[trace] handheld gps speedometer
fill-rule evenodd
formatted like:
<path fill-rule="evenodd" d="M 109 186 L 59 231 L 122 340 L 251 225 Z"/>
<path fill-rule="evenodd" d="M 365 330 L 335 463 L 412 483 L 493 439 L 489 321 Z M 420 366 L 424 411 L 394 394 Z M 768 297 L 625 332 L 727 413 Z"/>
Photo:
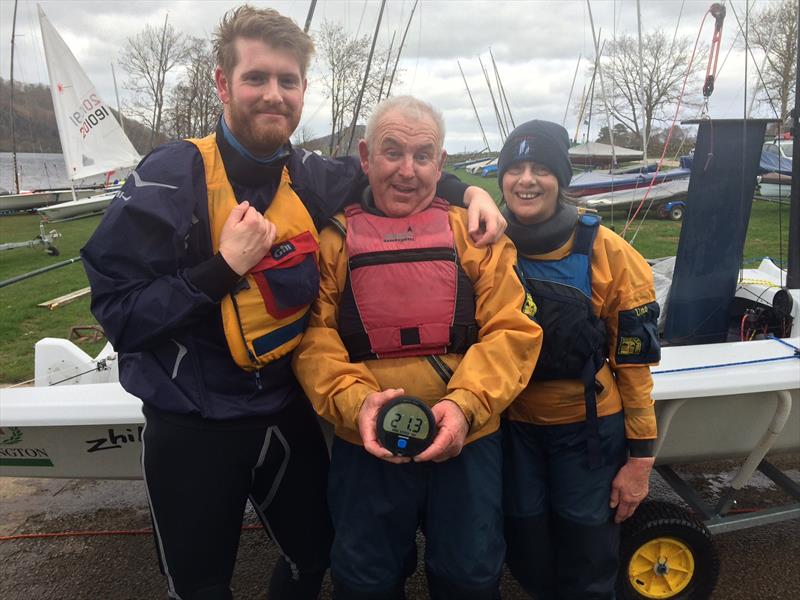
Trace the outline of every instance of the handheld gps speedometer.
<path fill-rule="evenodd" d="M 414 456 L 425 450 L 432 442 L 436 433 L 436 425 L 435 418 L 428 406 L 420 400 L 411 396 L 400 396 L 390 401 L 382 407 L 378 414 L 377 424 L 377 437 L 382 446 L 397 456 Z"/>

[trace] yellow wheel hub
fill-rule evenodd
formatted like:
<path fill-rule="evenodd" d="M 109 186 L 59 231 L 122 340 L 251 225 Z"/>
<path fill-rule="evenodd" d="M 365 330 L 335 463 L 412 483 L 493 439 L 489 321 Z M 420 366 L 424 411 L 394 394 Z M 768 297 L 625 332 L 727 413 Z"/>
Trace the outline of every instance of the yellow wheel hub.
<path fill-rule="evenodd" d="M 662 599 L 672 598 L 685 589 L 692 579 L 695 571 L 695 565 L 693 553 L 689 547 L 677 539 L 665 537 L 659 537 L 651 540 L 639 547 L 633 554 L 628 565 L 628 576 L 632 587 L 641 595 L 647 598 Z"/>

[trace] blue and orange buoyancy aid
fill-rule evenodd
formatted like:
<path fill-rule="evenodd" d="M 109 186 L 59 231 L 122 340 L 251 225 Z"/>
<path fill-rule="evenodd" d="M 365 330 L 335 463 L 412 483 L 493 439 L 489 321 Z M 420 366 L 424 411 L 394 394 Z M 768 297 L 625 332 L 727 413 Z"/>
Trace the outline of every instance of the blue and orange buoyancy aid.
<path fill-rule="evenodd" d="M 595 375 L 606 363 L 608 341 L 604 322 L 595 316 L 592 305 L 591 258 L 594 241 L 600 221 L 599 216 L 592 214 L 581 214 L 578 219 L 571 253 L 559 260 L 533 260 L 520 255 L 517 261 L 526 284 L 538 306 L 537 318 L 544 332 L 543 346 L 531 380 L 579 379 L 584 385 L 584 395 L 586 406 L 586 420 L 589 431 L 587 438 L 590 462 L 594 466 L 599 466 L 600 455 L 596 399 L 597 385 Z"/>
<path fill-rule="evenodd" d="M 477 340 L 474 293 L 471 281 L 460 266 L 448 217 L 448 205 L 438 198 L 424 211 L 402 218 L 390 218 L 369 212 L 357 203 L 346 207 L 346 246 L 348 254 L 348 277 L 339 305 L 339 334 L 353 362 L 371 359 L 463 353 Z"/>
<path fill-rule="evenodd" d="M 288 170 L 284 166 L 278 191 L 264 214 L 265 218 L 277 224 L 278 236 L 269 253 L 242 278 L 237 286 L 221 302 L 223 326 L 230 353 L 236 363 L 244 370 L 255 371 L 269 363 L 288 354 L 297 346 L 307 325 L 310 306 L 319 293 L 319 237 L 311 216 L 290 185 Z M 208 209 L 213 251 L 218 252 L 224 223 L 237 203 L 215 140 L 215 135 L 190 141 L 198 147 L 203 158 L 208 196 Z"/>

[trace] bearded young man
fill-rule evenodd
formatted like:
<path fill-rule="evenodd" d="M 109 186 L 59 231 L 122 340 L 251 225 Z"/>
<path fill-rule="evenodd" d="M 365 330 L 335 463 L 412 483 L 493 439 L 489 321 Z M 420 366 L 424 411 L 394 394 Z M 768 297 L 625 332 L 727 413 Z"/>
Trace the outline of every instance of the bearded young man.
<path fill-rule="evenodd" d="M 327 565 L 332 533 L 325 500 L 328 454 L 317 421 L 291 370 L 291 352 L 304 334 L 309 307 L 318 294 L 318 229 L 345 202 L 361 175 L 355 160 L 331 160 L 292 148 L 288 140 L 300 120 L 313 42 L 291 20 L 270 9 L 258 10 L 245 5 L 226 14 L 215 35 L 217 89 L 225 109 L 213 136 L 164 144 L 145 157 L 116 198 L 81 254 L 92 288 L 92 309 L 120 356 L 120 380 L 125 389 L 142 400 L 145 419 L 142 462 L 158 553 L 171 598 L 231 599 L 230 585 L 245 504 L 248 499 L 282 555 L 271 577 L 269 598 L 316 598 Z M 486 237 L 494 237 L 504 222 L 488 216 Z M 461 198 L 465 186 L 452 182 L 444 196 Z"/>

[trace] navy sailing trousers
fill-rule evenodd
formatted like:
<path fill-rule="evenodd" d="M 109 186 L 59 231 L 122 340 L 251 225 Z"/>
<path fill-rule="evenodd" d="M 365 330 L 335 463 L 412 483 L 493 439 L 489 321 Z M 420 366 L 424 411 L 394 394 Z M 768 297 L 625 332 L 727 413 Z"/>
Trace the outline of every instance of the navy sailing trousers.
<path fill-rule="evenodd" d="M 212 421 L 192 415 L 179 415 L 145 407 L 146 426 L 143 432 L 143 470 L 161 568 L 167 579 L 170 598 L 185 600 L 227 600 L 232 598 L 230 584 L 239 542 L 245 503 L 249 499 L 266 531 L 277 546 L 283 558 L 275 565 L 269 591 L 269 599 L 316 599 L 328 563 L 332 532 L 326 501 L 326 482 L 329 462 L 327 449 L 308 401 L 300 395 L 274 416 L 226 421 Z"/>
<path fill-rule="evenodd" d="M 395 465 L 372 456 L 359 445 L 351 444 L 337 437 L 333 444 L 329 482 L 329 501 L 335 529 L 335 536 L 331 559 L 331 571 L 335 596 L 338 600 L 396 600 L 404 597 L 405 579 L 414 572 L 417 563 L 416 534 L 419 525 L 425 535 L 425 560 L 429 591 L 432 599 L 473 600 L 492 600 L 497 598 L 505 548 L 502 532 L 501 434 L 496 432 L 464 447 L 460 455 L 440 463 L 412 463 Z"/>
<path fill-rule="evenodd" d="M 505 420 L 502 425 L 504 453 L 504 502 L 507 563 L 511 572 L 524 588 L 539 600 L 613 600 L 618 563 L 619 526 L 613 523 L 613 512 L 609 507 L 611 482 L 627 458 L 623 412 L 598 419 L 602 462 L 600 468 L 589 468 L 585 423 L 544 426 Z"/>

